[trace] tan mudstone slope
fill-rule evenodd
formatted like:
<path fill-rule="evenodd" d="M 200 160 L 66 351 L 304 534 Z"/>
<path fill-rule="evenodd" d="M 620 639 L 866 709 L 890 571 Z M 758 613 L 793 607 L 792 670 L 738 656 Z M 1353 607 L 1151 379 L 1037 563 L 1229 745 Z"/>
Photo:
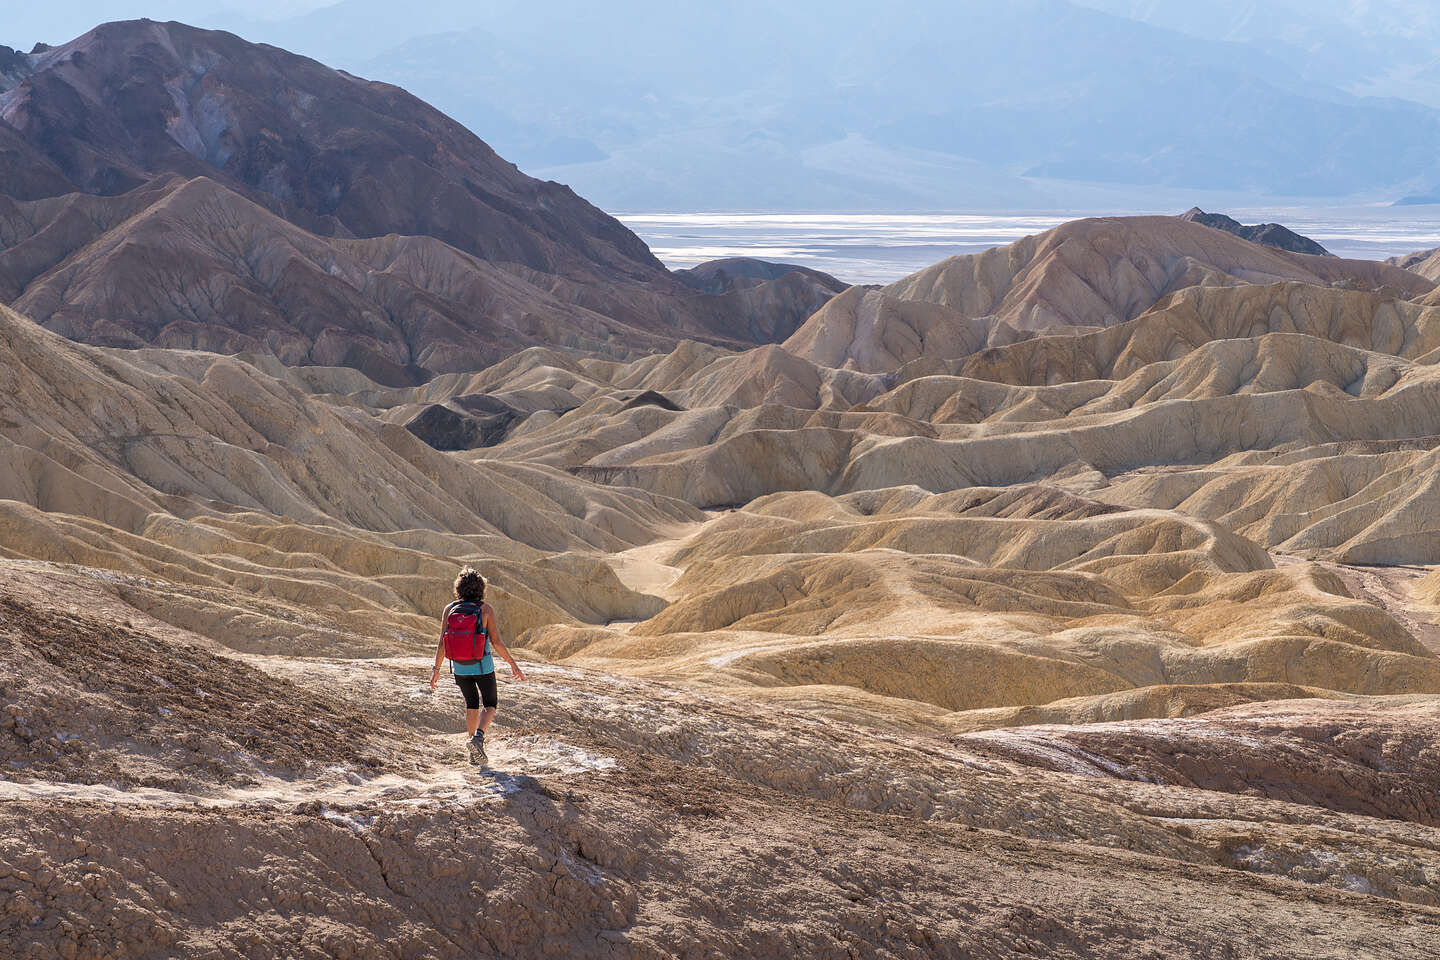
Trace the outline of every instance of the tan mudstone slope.
<path fill-rule="evenodd" d="M 1440 766 L 1440 493 L 1440 321 L 1433 281 L 1399 267 L 1289 254 L 1176 219 L 1087 220 L 974 258 L 953 259 L 883 290 L 841 293 L 785 343 L 741 351 L 690 341 L 634 359 L 558 344 L 396 388 L 341 366 L 283 366 L 274 350 L 238 354 L 80 346 L 0 308 L 0 643 L 7 710 L 0 733 L 0 882 L 8 893 L 0 935 L 41 956 L 359 956 L 1440 957 Z M 490 775 L 460 765 L 457 695 L 422 686 L 447 585 L 460 562 L 476 563 L 533 683 L 504 685 Z"/>

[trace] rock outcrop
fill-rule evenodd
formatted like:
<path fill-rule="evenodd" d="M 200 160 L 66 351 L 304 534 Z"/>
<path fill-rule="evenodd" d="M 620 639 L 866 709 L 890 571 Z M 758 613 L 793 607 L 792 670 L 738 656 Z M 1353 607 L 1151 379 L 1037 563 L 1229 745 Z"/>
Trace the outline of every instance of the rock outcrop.
<path fill-rule="evenodd" d="M 1414 272 L 1427 279 L 1434 281 L 1440 278 L 1440 252 L 1440 248 L 1433 248 L 1387 259 L 1386 263 Z"/>
<path fill-rule="evenodd" d="M 847 285 L 825 273 L 805 268 L 746 258 L 735 258 L 708 262 L 687 270 L 676 271 L 675 277 L 704 296 L 687 303 L 687 309 L 698 315 L 710 317 L 711 326 L 732 331 L 734 336 L 754 342 L 782 342 L 839 293 L 847 289 Z M 742 325 L 729 317 L 745 318 Z"/>
<path fill-rule="evenodd" d="M 7 93 L 0 119 L 65 175 L 69 192 L 110 196 L 126 193 L 162 176 L 211 177 L 314 233 L 336 237 L 431 236 L 469 254 L 574 279 L 621 275 L 644 281 L 665 277 L 665 271 L 638 238 L 564 187 L 528 178 L 459 124 L 399 88 L 354 77 L 273 47 L 251 44 L 231 34 L 145 20 L 106 24 L 65 45 L 27 57 L 28 75 Z M 15 199 L 39 199 L 9 188 L 31 158 L 6 154 L 0 178 Z"/>
<path fill-rule="evenodd" d="M 1312 239 L 1301 235 L 1278 223 L 1264 223 L 1256 225 L 1245 225 L 1225 214 L 1207 213 L 1196 206 L 1180 215 L 1180 219 L 1197 223 L 1227 232 L 1253 242 L 1300 254 L 1330 256 L 1329 252 L 1320 244 Z"/>
<path fill-rule="evenodd" d="M 354 367 L 380 383 L 399 386 L 422 382 L 437 373 L 481 368 L 541 338 L 553 344 L 609 352 L 665 348 L 674 336 L 615 321 L 605 314 L 573 305 L 505 269 L 427 237 L 388 237 L 366 240 L 332 240 L 309 233 L 206 177 L 119 197 L 124 219 L 111 230 L 86 224 L 58 245 L 48 230 L 0 253 L 0 269 L 10 277 L 16 308 L 47 327 L 75 340 L 109 346 L 165 346 L 228 353 L 269 353 L 285 363 Z"/>

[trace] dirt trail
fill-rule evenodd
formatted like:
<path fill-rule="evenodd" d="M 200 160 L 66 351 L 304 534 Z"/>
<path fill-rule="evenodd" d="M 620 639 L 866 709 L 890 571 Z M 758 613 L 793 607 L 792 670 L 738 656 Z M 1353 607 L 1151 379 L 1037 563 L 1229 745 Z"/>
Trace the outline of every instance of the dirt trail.
<path fill-rule="evenodd" d="M 342 808 L 390 809 L 448 803 L 470 804 L 515 793 L 533 783 L 535 777 L 566 778 L 600 774 L 615 768 L 616 760 L 541 736 L 513 736 L 489 745 L 490 765 L 486 769 L 455 762 L 439 762 L 416 775 L 390 773 L 368 777 L 346 766 L 331 768 L 324 777 L 292 780 L 270 779 L 257 786 L 223 789 L 212 794 L 145 787 L 122 788 L 116 785 L 43 780 L 24 782 L 0 780 L 0 802 L 32 800 L 99 803 L 129 807 L 281 810 L 315 802 Z M 431 736 L 437 756 L 452 751 L 454 736 Z"/>
<path fill-rule="evenodd" d="M 672 536 L 633 548 L 604 556 L 604 561 L 610 565 L 619 580 L 631 590 L 673 601 L 680 598 L 674 586 L 684 572 L 681 568 L 668 565 L 661 560 L 720 515 L 721 511 L 707 511 L 712 515 L 710 520 L 672 528 L 666 531 Z M 613 629 L 627 631 L 634 621 L 615 621 L 606 625 Z"/>

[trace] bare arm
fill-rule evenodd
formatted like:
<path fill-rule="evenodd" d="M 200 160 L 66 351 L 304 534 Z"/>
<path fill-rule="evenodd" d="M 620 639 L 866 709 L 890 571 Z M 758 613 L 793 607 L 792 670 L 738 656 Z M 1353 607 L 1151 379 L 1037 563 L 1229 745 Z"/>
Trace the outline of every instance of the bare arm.
<path fill-rule="evenodd" d="M 484 609 L 484 615 L 489 634 L 490 640 L 496 651 L 508 664 L 513 678 L 518 681 L 526 680 L 524 674 L 508 650 L 501 638 L 497 619 L 494 615 L 493 608 L 487 604 Z"/>
<path fill-rule="evenodd" d="M 437 647 L 434 666 L 430 681 L 430 686 L 432 690 L 436 688 L 444 658 L 444 643 L 446 617 L 442 612 L 440 638 Z M 448 612 L 449 607 L 445 608 Z"/>

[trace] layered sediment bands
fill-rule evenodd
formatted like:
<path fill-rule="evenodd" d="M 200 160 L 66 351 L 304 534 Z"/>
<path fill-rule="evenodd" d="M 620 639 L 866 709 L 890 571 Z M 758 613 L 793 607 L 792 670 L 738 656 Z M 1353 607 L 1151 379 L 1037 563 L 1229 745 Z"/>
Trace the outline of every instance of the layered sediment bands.
<path fill-rule="evenodd" d="M 926 357 L 934 361 L 965 357 L 994 346 L 1012 343 L 1027 335 L 995 316 L 974 317 L 946 306 L 898 298 L 880 290 L 853 287 L 827 303 L 785 342 L 786 351 L 824 367 L 852 369 L 863 373 L 885 373 Z"/>
<path fill-rule="evenodd" d="M 592 480 L 644 488 L 706 507 L 737 504 L 777 490 L 815 490 L 835 494 L 908 485 L 934 490 L 1053 480 L 1119 504 L 1179 508 L 1203 487 L 1194 515 L 1222 517 L 1265 545 L 1305 552 L 1340 550 L 1356 562 L 1379 562 L 1392 548 L 1397 562 L 1428 562 L 1434 551 L 1424 536 L 1398 543 L 1404 533 L 1431 530 L 1426 464 L 1440 427 L 1440 388 L 1429 364 L 1341 345 L 1306 334 L 1279 333 L 1252 339 L 1211 340 L 1177 360 L 1149 363 L 1122 380 L 1083 380 L 1046 386 L 1013 386 L 948 374 L 917 377 L 888 390 L 881 378 L 811 366 L 772 348 L 691 366 L 679 380 L 655 364 L 567 370 L 554 366 L 512 369 L 513 382 L 533 400 L 538 382 L 551 392 L 550 411 L 539 410 L 483 455 L 492 460 L 520 457 L 559 466 Z M 626 406 L 616 382 L 631 391 L 654 384 L 684 410 Z M 1392 492 L 1411 505 L 1395 513 Z M 498 398 L 518 395 L 490 385 Z"/>
<path fill-rule="evenodd" d="M 409 385 L 449 371 L 479 369 L 537 341 L 625 356 L 672 348 L 678 331 L 735 343 L 751 342 L 749 331 L 727 329 L 737 314 L 764 313 L 772 288 L 745 292 L 755 303 L 734 306 L 678 288 L 675 294 L 558 288 L 542 274 L 493 263 L 427 236 L 338 239 L 310 233 L 208 176 L 187 180 L 172 178 L 116 198 L 70 197 L 35 202 L 13 212 L 15 221 L 54 216 L 46 228 L 0 252 L 0 276 L 16 309 L 69 338 L 102 345 L 175 347 L 227 353 L 266 353 L 286 363 L 354 367 L 382 384 Z M 762 340 L 790 331 L 756 331 Z"/>
<path fill-rule="evenodd" d="M 951 348 L 942 337 L 917 336 L 885 346 L 880 325 L 858 338 L 853 321 L 879 293 L 853 290 L 831 301 L 788 345 L 732 354 L 686 345 L 668 355 L 626 365 L 523 354 L 465 384 L 541 406 L 484 457 L 542 461 L 596 481 L 644 488 L 706 507 L 741 504 L 772 491 L 811 489 L 834 495 L 910 484 L 934 491 L 987 485 L 1052 481 L 1118 504 L 1178 508 L 1201 485 L 1216 497 L 1237 496 L 1233 507 L 1210 497 L 1198 516 L 1225 516 L 1263 544 L 1319 557 L 1333 550 L 1355 562 L 1427 562 L 1435 553 L 1428 534 L 1400 541 L 1402 523 L 1423 534 L 1432 528 L 1421 473 L 1440 426 L 1432 357 L 1439 346 L 1432 306 L 1386 293 L 1299 282 L 1187 288 L 1164 298 L 1137 319 L 1095 332 L 1038 336 L 954 358 L 986 341 Z M 889 358 L 873 369 L 922 351 L 887 374 L 856 369 L 852 358 L 874 348 Z M 645 389 L 661 392 L 682 410 L 621 408 Z M 1294 511 L 1257 491 L 1261 478 L 1305 507 Z M 1373 456 L 1350 479 L 1335 479 L 1348 468 L 1338 456 Z M 1392 516 L 1386 496 L 1400 490 L 1412 505 Z M 844 369 L 814 361 L 810 354 L 851 365 Z M 395 411 L 419 410 L 398 397 Z"/>
<path fill-rule="evenodd" d="M 1407 302 L 1430 292 L 1432 282 L 1409 272 L 1376 263 L 1312 257 L 1266 248 L 1170 217 L 1077 221 L 1006 247 L 950 259 L 876 292 L 854 288 L 821 309 L 785 343 L 788 350 L 822 365 L 876 373 L 903 370 L 906 377 L 945 371 L 1015 382 L 1040 384 L 1125 376 L 1147 363 L 1175 359 L 1209 340 L 1254 337 L 1273 332 L 1301 332 L 1340 343 L 1416 357 L 1417 324 L 1434 333 L 1427 309 Z"/>
<path fill-rule="evenodd" d="M 1434 563 L 1436 437 L 1425 437 L 1407 450 L 1408 443 L 1331 444 L 1302 448 L 1288 455 L 1236 457 L 1234 463 L 1168 476 L 1143 470 L 1120 476 L 1102 496 L 1213 515 L 1240 532 L 1292 554 L 1314 557 L 1331 557 L 1349 563 Z"/>
<path fill-rule="evenodd" d="M 382 382 L 409 383 L 435 372 L 482 367 L 545 335 L 562 345 L 600 347 L 609 339 L 629 340 L 637 347 L 662 347 L 665 338 L 563 302 L 510 273 L 427 236 L 338 242 L 304 231 L 208 178 L 172 183 L 166 196 L 26 285 L 14 307 L 69 338 L 105 345 L 181 347 L 229 353 L 268 352 L 287 364 L 351 365 Z"/>
<path fill-rule="evenodd" d="M 1213 341 L 1260 338 L 1272 334 L 1302 335 L 1324 341 L 1323 347 L 1343 347 L 1412 359 L 1421 358 L 1440 348 L 1440 316 L 1433 307 L 1371 292 L 1332 289 L 1305 284 L 1289 283 L 1235 287 L 1193 287 L 1165 299 L 1136 319 L 1098 332 L 1037 338 L 968 356 L 962 363 L 939 366 L 922 360 L 902 370 L 906 379 L 941 371 L 1009 383 L 1039 385 L 1078 381 L 1124 379 L 1150 364 L 1177 360 Z"/>
<path fill-rule="evenodd" d="M 1427 371 L 1368 402 L 1360 402 L 1320 380 L 1303 389 L 1290 388 L 1253 397 L 1231 395 L 1161 398 L 1135 403 L 1124 402 L 1121 384 L 1107 399 L 1120 399 L 1108 411 L 1103 400 L 1069 412 L 1067 417 L 1011 424 L 971 434 L 878 438 L 856 449 L 834 489 L 842 491 L 914 483 L 936 491 L 974 485 L 1015 483 L 1053 476 L 1072 463 L 1081 462 L 1107 476 L 1158 464 L 1209 463 L 1249 451 L 1310 447 L 1338 440 L 1387 443 L 1434 436 L 1440 432 L 1440 382 Z M 1160 387 L 1177 385 L 1178 378 Z"/>

